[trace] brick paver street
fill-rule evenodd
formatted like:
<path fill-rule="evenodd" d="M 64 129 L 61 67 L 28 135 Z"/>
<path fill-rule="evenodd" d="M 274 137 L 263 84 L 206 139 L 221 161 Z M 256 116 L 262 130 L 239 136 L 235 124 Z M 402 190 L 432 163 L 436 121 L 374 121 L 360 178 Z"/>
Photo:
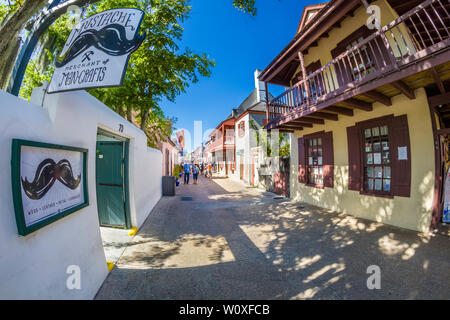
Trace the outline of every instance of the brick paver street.
<path fill-rule="evenodd" d="M 242 183 L 227 179 L 208 180 L 201 178 L 198 185 L 179 186 L 175 197 L 163 197 L 111 272 L 97 295 L 97 299 L 330 299 L 450 299 L 450 263 L 448 257 L 450 238 L 442 235 L 426 236 L 414 232 L 328 211 L 286 199 L 274 199 L 275 195 L 246 186 Z M 367 266 L 376 265 L 381 268 L 381 290 L 371 290 L 367 289 Z"/>

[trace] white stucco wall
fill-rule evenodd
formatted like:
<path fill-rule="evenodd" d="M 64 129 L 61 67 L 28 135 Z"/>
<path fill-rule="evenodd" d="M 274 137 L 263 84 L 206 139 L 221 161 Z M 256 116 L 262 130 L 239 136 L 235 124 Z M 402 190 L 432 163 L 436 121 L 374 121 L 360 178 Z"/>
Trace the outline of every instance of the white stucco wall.
<path fill-rule="evenodd" d="M 231 177 L 238 180 L 240 179 L 240 169 L 241 157 L 245 158 L 244 159 L 244 182 L 250 183 L 251 179 L 253 158 L 255 153 L 251 149 L 258 147 L 256 137 L 254 132 L 250 130 L 250 120 L 254 121 L 256 125 L 262 126 L 263 120 L 265 117 L 265 115 L 256 114 L 252 114 L 248 113 L 236 122 L 235 127 L 235 136 L 236 152 L 242 151 L 241 155 L 236 155 L 236 168 L 235 172 Z M 244 121 L 245 123 L 245 135 L 239 138 L 239 124 Z M 256 173 L 255 180 L 255 185 L 258 185 L 258 177 Z M 254 169 L 257 170 L 257 165 Z"/>
<path fill-rule="evenodd" d="M 44 100 L 43 107 L 17 98 L 0 90 L 0 168 L 3 175 L 0 191 L 0 299 L 90 299 L 94 297 L 108 273 L 100 235 L 96 196 L 95 175 L 96 134 L 99 127 L 130 139 L 129 177 L 130 201 L 132 225 L 140 227 L 161 195 L 162 156 L 160 152 L 147 147 L 145 134 L 84 91 L 47 95 Z M 88 149 L 88 176 L 89 206 L 65 217 L 25 237 L 18 235 L 13 204 L 11 185 L 11 143 L 14 138 L 79 147 Z M 65 273 L 70 264 L 79 266 L 81 273 L 81 290 L 68 290 L 65 284 L 69 275 Z M 32 100 L 40 104 L 43 97 L 35 93 Z M 117 132 L 121 123 L 124 127 L 123 133 Z"/>

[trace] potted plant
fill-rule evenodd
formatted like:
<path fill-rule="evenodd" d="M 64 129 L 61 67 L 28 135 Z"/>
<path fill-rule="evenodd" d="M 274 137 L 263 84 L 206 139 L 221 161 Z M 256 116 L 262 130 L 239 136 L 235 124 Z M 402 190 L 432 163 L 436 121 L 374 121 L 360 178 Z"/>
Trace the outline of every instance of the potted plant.
<path fill-rule="evenodd" d="M 176 186 L 179 186 L 179 178 L 181 178 L 182 174 L 182 170 L 181 165 L 175 165 L 174 170 L 174 175 L 176 179 Z"/>

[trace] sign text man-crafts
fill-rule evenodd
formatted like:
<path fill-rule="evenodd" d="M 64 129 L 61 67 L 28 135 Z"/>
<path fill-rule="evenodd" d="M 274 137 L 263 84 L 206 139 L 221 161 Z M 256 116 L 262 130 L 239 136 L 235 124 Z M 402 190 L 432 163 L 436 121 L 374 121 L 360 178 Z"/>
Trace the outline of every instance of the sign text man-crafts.
<path fill-rule="evenodd" d="M 55 70 L 47 92 L 51 93 L 92 88 L 121 86 L 128 62 L 131 53 L 138 49 L 145 38 L 145 34 L 141 36 L 138 32 L 144 14 L 141 10 L 129 8 L 108 10 L 91 16 L 78 23 L 73 29 L 60 55 L 55 62 Z"/>

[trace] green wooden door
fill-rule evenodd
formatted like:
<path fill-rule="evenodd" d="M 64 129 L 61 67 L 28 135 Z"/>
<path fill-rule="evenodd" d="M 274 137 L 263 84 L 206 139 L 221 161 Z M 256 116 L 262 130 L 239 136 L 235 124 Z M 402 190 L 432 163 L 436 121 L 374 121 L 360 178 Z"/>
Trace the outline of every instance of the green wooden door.
<path fill-rule="evenodd" d="M 100 225 L 104 226 L 123 227 L 127 227 L 125 188 L 125 142 L 121 141 L 97 141 L 96 168 L 97 202 Z"/>

